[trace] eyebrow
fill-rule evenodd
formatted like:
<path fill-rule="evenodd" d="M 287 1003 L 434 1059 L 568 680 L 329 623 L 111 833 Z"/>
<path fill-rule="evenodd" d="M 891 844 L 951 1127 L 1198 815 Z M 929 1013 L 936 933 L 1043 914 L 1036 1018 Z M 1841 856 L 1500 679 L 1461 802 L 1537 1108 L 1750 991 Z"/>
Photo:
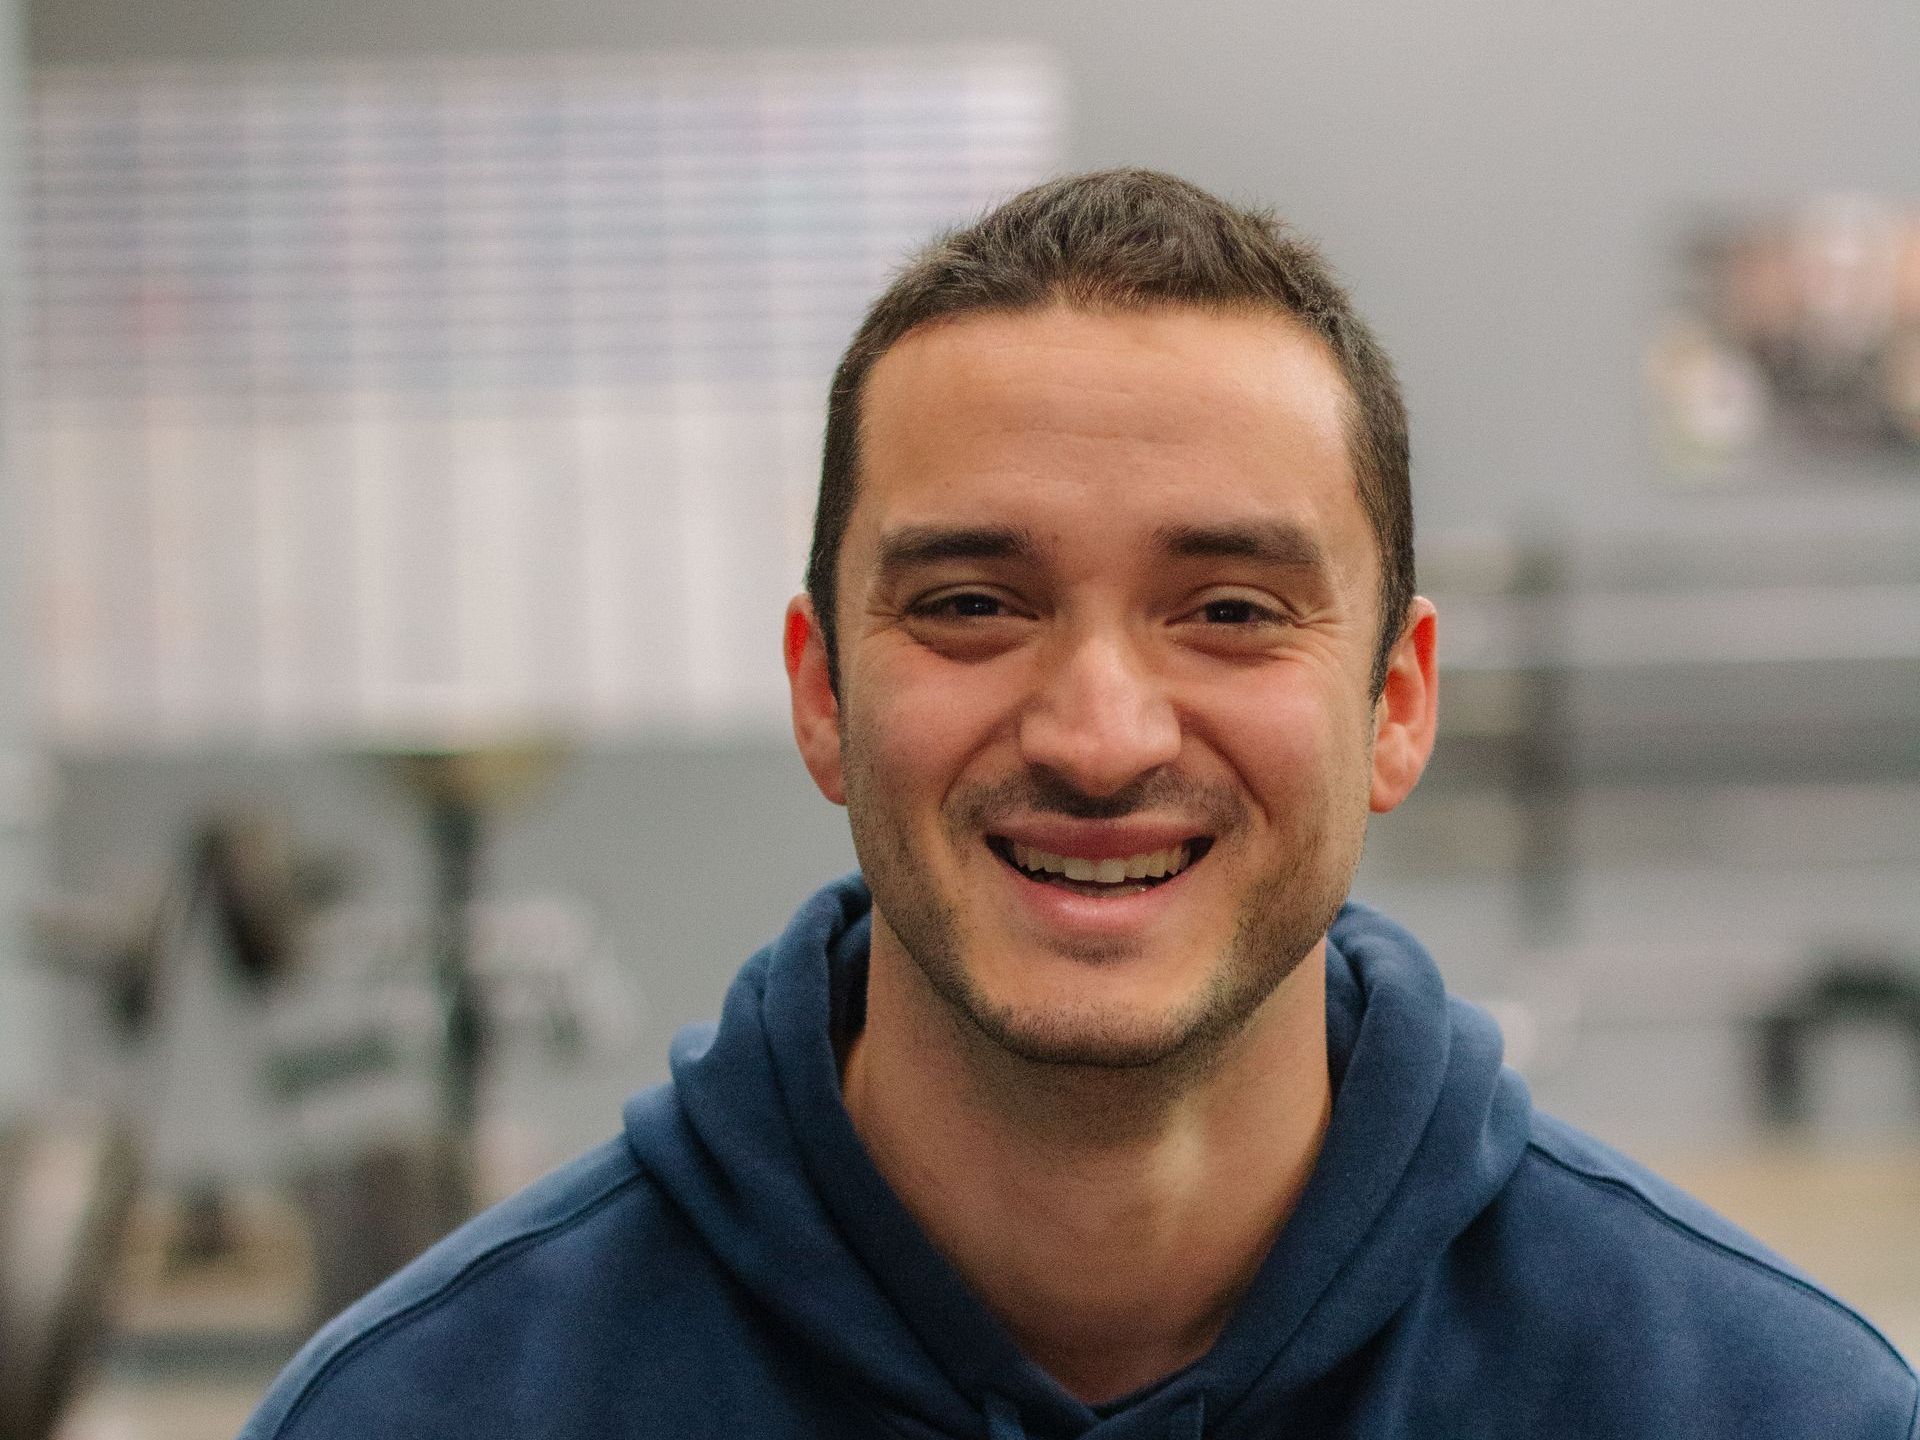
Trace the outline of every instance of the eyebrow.
<path fill-rule="evenodd" d="M 949 527 L 934 525 L 911 525 L 883 536 L 879 542 L 877 568 L 881 579 L 891 578 L 916 568 L 945 561 L 1029 559 L 1038 549 L 1029 531 L 1011 527 Z"/>
<path fill-rule="evenodd" d="M 1239 558 L 1279 569 L 1326 571 L 1329 567 L 1328 555 L 1320 541 L 1305 529 L 1287 522 L 1270 521 L 1213 525 L 1178 525 L 1163 527 L 1156 532 L 1156 542 L 1165 553 L 1178 558 Z"/>
<path fill-rule="evenodd" d="M 1168 525 L 1154 532 L 1157 546 L 1170 557 L 1187 559 L 1226 558 L 1245 559 L 1277 569 L 1324 572 L 1330 568 L 1327 553 L 1319 540 L 1306 530 L 1289 522 L 1268 521 L 1211 525 Z M 1036 556 L 1039 547 L 1029 531 L 1016 527 L 952 527 L 937 525 L 907 525 L 880 538 L 876 570 L 883 583 L 923 566 L 958 560 L 1027 560 Z"/>

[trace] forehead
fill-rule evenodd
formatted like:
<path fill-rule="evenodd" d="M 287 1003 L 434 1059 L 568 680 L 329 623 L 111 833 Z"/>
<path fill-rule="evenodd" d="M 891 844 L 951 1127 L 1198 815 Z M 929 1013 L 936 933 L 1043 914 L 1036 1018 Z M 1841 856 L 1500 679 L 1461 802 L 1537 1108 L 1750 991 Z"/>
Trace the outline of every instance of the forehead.
<path fill-rule="evenodd" d="M 1062 306 L 1028 313 L 971 315 L 912 331 L 880 359 L 868 378 L 862 405 L 861 478 L 848 536 L 849 551 L 868 555 L 882 533 L 904 525 L 1001 521 L 1091 542 L 1165 530 L 1166 526 L 1279 520 L 1312 530 L 1336 558 L 1358 547 L 1359 563 L 1370 563 L 1372 549 L 1351 466 L 1348 438 L 1349 390 L 1320 337 L 1284 317 L 1171 308 L 1096 313 Z"/>

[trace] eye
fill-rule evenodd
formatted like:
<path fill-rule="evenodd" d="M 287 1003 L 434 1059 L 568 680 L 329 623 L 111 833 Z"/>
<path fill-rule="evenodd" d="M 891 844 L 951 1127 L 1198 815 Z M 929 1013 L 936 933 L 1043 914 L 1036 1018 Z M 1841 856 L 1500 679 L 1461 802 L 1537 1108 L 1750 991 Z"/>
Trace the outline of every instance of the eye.
<path fill-rule="evenodd" d="M 931 592 L 908 603 L 903 614 L 905 632 L 930 650 L 957 661 L 987 660 L 1018 644 L 1028 631 L 1031 612 L 1017 597 L 997 594 L 991 590 L 959 588 Z"/>
<path fill-rule="evenodd" d="M 1008 604 L 998 596 L 985 591 L 959 590 L 935 594 L 913 602 L 907 609 L 908 616 L 919 619 L 948 620 L 992 619 L 1011 613 Z"/>
<path fill-rule="evenodd" d="M 1284 623 L 1286 617 L 1274 607 L 1249 597 L 1229 596 L 1209 600 L 1198 607 L 1195 616 L 1209 626 L 1230 627 L 1243 627 Z"/>
<path fill-rule="evenodd" d="M 1007 609 L 992 595 L 982 595 L 976 591 L 965 595 L 950 595 L 941 602 L 941 610 L 971 620 L 984 620 Z"/>
<path fill-rule="evenodd" d="M 1238 658 L 1266 656 L 1285 644 L 1295 616 L 1281 599 L 1265 589 L 1231 584 L 1220 584 L 1202 589 L 1183 604 L 1174 623 L 1183 643 L 1205 653 Z"/>
<path fill-rule="evenodd" d="M 1210 601 L 1202 607 L 1201 614 L 1208 623 L 1218 625 L 1244 625 L 1271 618 L 1273 614 L 1251 600 L 1234 598 Z"/>

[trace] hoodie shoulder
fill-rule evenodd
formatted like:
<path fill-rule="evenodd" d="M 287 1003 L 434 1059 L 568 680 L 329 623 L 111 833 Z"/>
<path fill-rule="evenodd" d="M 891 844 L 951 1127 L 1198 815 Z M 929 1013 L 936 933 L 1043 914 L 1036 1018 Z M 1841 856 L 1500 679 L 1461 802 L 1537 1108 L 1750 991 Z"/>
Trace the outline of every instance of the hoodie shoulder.
<path fill-rule="evenodd" d="M 1840 1435 L 1908 1440 L 1920 1419 L 1920 1379 L 1891 1343 L 1868 1321 L 1784 1259 L 1683 1191 L 1575 1128 L 1535 1112 L 1527 1154 L 1505 1193 L 1476 1226 L 1476 1243 L 1490 1246 L 1511 1263 L 1502 1286 L 1523 1345 L 1548 1362 L 1580 1367 L 1582 1387 L 1631 1397 L 1647 1424 L 1661 1415 L 1688 1415 L 1693 1435 Z"/>
<path fill-rule="evenodd" d="M 542 1284 L 538 1274 L 547 1253 L 563 1248 L 613 1210 L 645 1210 L 651 1191 L 624 1140 L 601 1145 L 454 1231 L 321 1329 L 287 1366 L 241 1433 L 240 1440 L 280 1440 L 284 1437 L 407 1434 L 404 1419 L 433 1388 L 460 1388 L 462 1372 L 483 1364 L 485 1345 L 470 1342 L 484 1331 L 497 1302 L 482 1298 L 481 1291 L 517 1292 L 530 1303 Z M 630 1227 L 637 1217 L 629 1212 L 620 1223 Z"/>

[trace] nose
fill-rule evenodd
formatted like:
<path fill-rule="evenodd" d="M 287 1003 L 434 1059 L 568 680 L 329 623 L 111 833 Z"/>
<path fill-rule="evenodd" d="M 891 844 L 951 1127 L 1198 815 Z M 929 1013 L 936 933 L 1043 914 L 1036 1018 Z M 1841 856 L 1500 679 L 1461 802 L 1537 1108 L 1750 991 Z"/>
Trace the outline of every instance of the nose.
<path fill-rule="evenodd" d="M 1125 636 L 1101 634 L 1064 640 L 1040 662 L 1044 669 L 1019 722 L 1019 744 L 1026 763 L 1048 770 L 1086 795 L 1106 796 L 1177 758 L 1181 744 L 1180 720 L 1163 681 Z"/>

